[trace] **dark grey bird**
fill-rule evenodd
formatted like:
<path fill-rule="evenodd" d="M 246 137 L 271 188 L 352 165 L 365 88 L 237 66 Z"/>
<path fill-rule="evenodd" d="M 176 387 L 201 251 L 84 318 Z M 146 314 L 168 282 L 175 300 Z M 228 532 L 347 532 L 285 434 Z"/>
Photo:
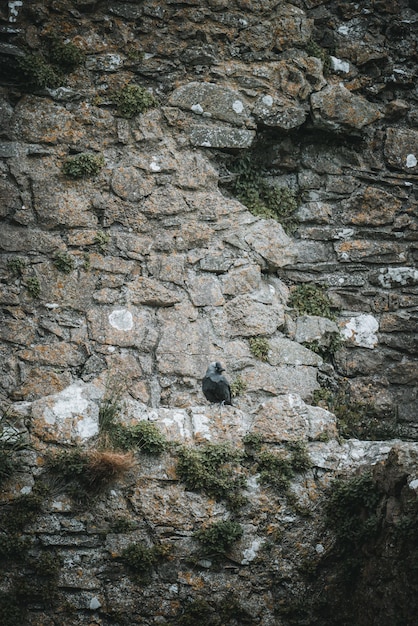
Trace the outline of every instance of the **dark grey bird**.
<path fill-rule="evenodd" d="M 210 364 L 202 381 L 202 391 L 208 401 L 212 403 L 218 403 L 232 406 L 230 385 L 226 377 L 222 374 L 225 370 L 219 361 Z"/>

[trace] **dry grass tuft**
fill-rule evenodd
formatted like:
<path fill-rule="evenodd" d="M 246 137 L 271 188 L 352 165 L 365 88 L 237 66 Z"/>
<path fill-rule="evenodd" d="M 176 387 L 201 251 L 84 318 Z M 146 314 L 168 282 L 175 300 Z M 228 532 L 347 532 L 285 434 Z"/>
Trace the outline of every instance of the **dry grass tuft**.
<path fill-rule="evenodd" d="M 123 453 L 119 453 L 111 451 L 101 450 L 93 450 L 89 455 L 89 460 L 87 465 L 89 481 L 92 487 L 100 488 L 101 486 L 119 478 L 129 471 L 134 465 L 134 457 L 131 452 Z"/>

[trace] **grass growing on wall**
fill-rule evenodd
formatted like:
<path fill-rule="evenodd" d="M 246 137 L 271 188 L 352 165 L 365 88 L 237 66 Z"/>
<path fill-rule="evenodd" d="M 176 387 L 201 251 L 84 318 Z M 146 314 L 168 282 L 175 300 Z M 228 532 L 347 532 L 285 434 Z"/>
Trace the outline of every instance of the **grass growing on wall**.
<path fill-rule="evenodd" d="M 245 476 L 239 468 L 242 455 L 240 451 L 227 444 L 208 444 L 198 448 L 183 446 L 178 450 L 176 471 L 180 480 L 185 483 L 187 489 L 201 491 L 218 500 L 223 500 L 232 509 L 240 508 L 246 501 L 241 491 L 245 483 Z"/>
<path fill-rule="evenodd" d="M 46 455 L 45 466 L 48 472 L 56 477 L 56 486 L 61 486 L 76 502 L 86 503 L 101 492 L 113 482 L 120 479 L 133 467 L 134 461 L 132 454 L 128 453 L 118 453 L 113 451 L 99 450 L 87 451 L 77 447 L 70 450 L 66 450 L 53 454 Z"/>
<path fill-rule="evenodd" d="M 290 307 L 293 307 L 299 315 L 308 315 L 326 317 L 332 320 L 335 319 L 335 313 L 332 308 L 334 308 L 330 299 L 323 288 L 311 283 L 303 283 L 296 286 L 291 289 L 288 303 Z"/>
<path fill-rule="evenodd" d="M 106 390 L 105 395 L 99 407 L 99 424 L 100 442 L 102 447 L 107 447 L 122 451 L 139 450 L 144 453 L 152 455 L 161 455 L 167 447 L 167 441 L 156 425 L 152 422 L 147 420 L 142 420 L 135 424 L 131 425 L 122 424 L 119 420 L 123 408 L 122 397 L 124 390 L 122 386 L 110 384 Z"/>
<path fill-rule="evenodd" d="M 295 216 L 298 205 L 296 194 L 290 187 L 280 186 L 269 179 L 254 154 L 250 153 L 230 163 L 233 180 L 231 187 L 232 194 L 241 202 L 255 215 L 267 219 L 273 219 L 279 222 L 287 233 L 291 234 L 297 229 L 298 223 Z"/>
<path fill-rule="evenodd" d="M 242 537 L 243 533 L 243 527 L 237 522 L 226 520 L 214 522 L 207 526 L 196 531 L 193 536 L 200 542 L 203 551 L 205 555 L 216 556 L 223 556 L 231 549 L 232 545 Z"/>

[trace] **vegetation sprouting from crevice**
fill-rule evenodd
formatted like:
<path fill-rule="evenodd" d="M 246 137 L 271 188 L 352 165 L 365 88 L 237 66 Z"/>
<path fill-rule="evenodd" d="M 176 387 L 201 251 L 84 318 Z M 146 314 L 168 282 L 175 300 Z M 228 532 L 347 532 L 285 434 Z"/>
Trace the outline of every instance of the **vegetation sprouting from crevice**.
<path fill-rule="evenodd" d="M 228 166 L 231 173 L 230 180 L 228 187 L 233 196 L 241 202 L 255 215 L 267 219 L 273 219 L 279 222 L 287 233 L 291 234 L 297 229 L 298 223 L 295 214 L 298 207 L 298 201 L 296 193 L 291 187 L 279 184 L 268 174 L 259 157 L 255 152 L 251 152 L 239 158 L 231 160 Z"/>

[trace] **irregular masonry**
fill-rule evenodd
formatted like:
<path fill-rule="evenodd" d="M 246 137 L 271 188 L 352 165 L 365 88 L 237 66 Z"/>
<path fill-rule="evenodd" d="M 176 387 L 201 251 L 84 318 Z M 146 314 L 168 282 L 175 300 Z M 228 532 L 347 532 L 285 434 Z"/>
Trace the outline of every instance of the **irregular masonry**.
<path fill-rule="evenodd" d="M 48 450 L 93 449 L 99 445 L 99 412 L 107 393 L 121 402 L 118 418 L 131 427 L 143 422 L 155 424 L 172 444 L 156 459 L 137 451 L 134 470 L 83 510 L 57 480 L 23 535 L 33 540 L 29 557 L 55 553 L 60 566 L 56 597 L 32 590 L 29 613 L 13 620 L 35 624 L 66 620 L 66 626 L 77 626 L 93 620 L 105 625 L 130 624 L 245 623 L 274 626 L 320 621 L 325 626 L 335 625 L 307 605 L 319 594 L 310 577 L 322 554 L 326 564 L 333 542 L 332 530 L 324 527 L 324 500 L 333 477 L 370 467 L 386 476 L 384 511 L 388 534 L 380 542 L 391 556 L 393 576 L 383 597 L 408 593 L 411 576 L 398 575 L 402 562 L 388 538 L 416 490 L 417 358 L 416 184 L 418 143 L 416 76 L 416 3 L 399 0 L 372 3 L 302 0 L 291 3 L 210 0 L 206 3 L 93 1 L 20 2 L 0 8 L 0 208 L 1 398 L 19 415 L 18 426 L 34 447 L 18 451 L 19 473 L 5 485 L 6 508 L 38 491 Z M 232 466 L 236 476 L 244 475 L 248 503 L 235 513 L 245 532 L 220 565 L 212 555 L 200 553 L 192 532 L 212 522 L 232 519 L 226 502 L 186 488 L 175 473 L 180 443 L 201 451 L 205 445 L 229 442 L 250 456 Z M 246 198 L 255 198 L 254 168 L 269 185 L 286 187 L 297 197 L 296 230 L 290 236 L 277 221 L 254 215 L 234 197 L 232 159 L 240 154 L 248 159 Z M 28 81 L 44 71 L 54 33 L 61 33 L 85 55 L 84 62 L 56 88 L 28 88 Z M 388 433 L 389 441 L 338 440 L 336 418 L 325 408 L 310 404 L 323 391 L 335 390 L 342 380 L 349 402 L 342 406 L 346 417 L 366 419 L 369 432 Z M 231 381 L 244 391 L 228 409 L 204 405 L 199 382 L 210 360 L 223 360 Z M 272 455 L 285 454 L 304 441 L 313 467 L 292 475 L 287 494 L 263 483 Z M 133 541 L 173 550 L 151 570 L 152 584 L 145 588 L 130 578 L 120 556 Z M 159 99 L 157 106 L 129 120 L 118 115 L 112 96 L 127 83 L 141 84 Z M 289 308 L 293 287 L 312 283 L 325 289 L 336 313 L 334 320 Z M 385 626 L 396 622 L 389 604 L 373 605 L 373 583 L 385 579 L 374 562 L 367 563 L 366 601 L 351 601 L 361 611 L 346 622 L 367 626 L 368 610 Z M 104 157 L 105 167 L 92 178 L 70 179 L 61 168 L 70 155 L 86 153 Z M 6 559 L 7 573 L 0 583 L 1 601 L 10 599 L 14 576 L 34 572 Z M 249 340 L 259 336 L 268 342 L 266 361 L 255 358 Z M 22 75 L 19 62 L 29 50 L 35 65 L 31 77 Z M 243 443 L 247 435 L 263 438 L 263 457 Z M 317 577 L 321 598 L 333 576 Z M 69 258 L 70 272 L 61 271 L 56 257 Z M 413 606 L 411 599 L 392 605 Z"/>

